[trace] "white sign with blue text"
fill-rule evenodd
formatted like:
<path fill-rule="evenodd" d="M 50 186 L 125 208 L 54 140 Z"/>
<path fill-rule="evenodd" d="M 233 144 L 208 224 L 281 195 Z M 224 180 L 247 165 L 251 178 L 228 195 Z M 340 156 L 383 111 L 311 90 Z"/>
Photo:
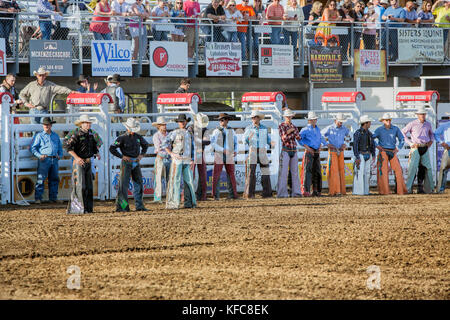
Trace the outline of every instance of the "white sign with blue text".
<path fill-rule="evenodd" d="M 131 41 L 120 41 L 98 40 L 94 40 L 91 42 L 92 72 L 92 76 L 105 76 L 113 74 L 119 74 L 122 76 L 132 76 L 132 64 Z"/>

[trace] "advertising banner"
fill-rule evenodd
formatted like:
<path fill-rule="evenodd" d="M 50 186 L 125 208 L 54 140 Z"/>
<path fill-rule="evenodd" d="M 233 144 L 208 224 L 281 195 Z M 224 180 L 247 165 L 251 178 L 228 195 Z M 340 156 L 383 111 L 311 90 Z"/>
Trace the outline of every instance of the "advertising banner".
<path fill-rule="evenodd" d="M 188 65 L 187 46 L 187 42 L 177 42 L 155 41 L 150 41 L 150 76 L 173 77 L 188 77 Z"/>
<path fill-rule="evenodd" d="M 7 70 L 6 57 L 7 57 L 6 53 L 5 44 L 5 40 L 4 38 L 0 38 L 0 76 L 4 76 L 7 74 Z"/>
<path fill-rule="evenodd" d="M 30 48 L 29 62 L 30 70 L 30 76 L 33 76 L 33 72 L 38 70 L 41 67 L 50 72 L 50 76 L 54 77 L 57 76 L 72 76 L 72 55 L 73 45 L 71 40 L 30 40 L 29 44 Z"/>
<path fill-rule="evenodd" d="M 386 67 L 386 50 L 362 50 L 356 49 L 354 52 L 354 79 L 360 78 L 361 81 L 371 81 L 384 82 L 387 80 Z"/>
<path fill-rule="evenodd" d="M 91 65 L 92 69 L 92 76 L 106 76 L 112 74 L 118 74 L 122 76 L 132 76 L 132 64 L 131 41 L 122 40 L 120 41 L 96 40 L 92 40 L 91 45 L 91 53 L 92 61 Z"/>
<path fill-rule="evenodd" d="M 237 76 L 242 77 L 242 72 L 241 45 L 240 43 L 209 42 L 207 42 L 205 46 L 206 58 L 206 76 Z"/>
<path fill-rule="evenodd" d="M 294 74 L 293 59 L 293 45 L 260 45 L 259 50 L 260 50 L 259 69 L 259 78 L 293 78 Z"/>
<path fill-rule="evenodd" d="M 339 83 L 343 81 L 342 72 L 342 62 L 340 50 L 340 47 L 336 46 L 335 47 L 321 46 L 311 46 L 309 49 L 310 56 L 309 67 L 310 81 L 312 82 L 325 83 L 330 82 Z"/>
<path fill-rule="evenodd" d="M 443 63 L 444 57 L 443 28 L 398 28 L 398 62 L 405 63 Z"/>

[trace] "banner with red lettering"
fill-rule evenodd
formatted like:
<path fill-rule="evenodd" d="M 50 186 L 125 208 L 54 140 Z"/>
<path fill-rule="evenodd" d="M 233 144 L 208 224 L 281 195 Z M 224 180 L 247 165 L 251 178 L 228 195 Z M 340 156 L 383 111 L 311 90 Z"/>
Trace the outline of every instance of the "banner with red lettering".
<path fill-rule="evenodd" d="M 205 47 L 206 57 L 206 76 L 242 76 L 241 44 L 239 43 L 208 42 L 207 42 Z"/>
<path fill-rule="evenodd" d="M 387 78 L 386 67 L 386 50 L 363 50 L 355 49 L 354 54 L 354 79 L 360 78 L 361 81 L 386 82 Z"/>
<path fill-rule="evenodd" d="M 318 83 L 326 83 L 330 82 L 334 83 L 338 82 L 339 83 L 343 82 L 342 67 L 341 51 L 339 46 L 323 46 L 318 45 L 314 46 L 310 46 L 309 49 L 309 69 L 310 81 Z"/>

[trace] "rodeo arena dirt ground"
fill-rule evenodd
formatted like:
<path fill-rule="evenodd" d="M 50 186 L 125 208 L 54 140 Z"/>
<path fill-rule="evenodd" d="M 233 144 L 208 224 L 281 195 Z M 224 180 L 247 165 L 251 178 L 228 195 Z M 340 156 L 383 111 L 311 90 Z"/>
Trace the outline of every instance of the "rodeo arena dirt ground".
<path fill-rule="evenodd" d="M 396 196 L 355 196 L 275 199 L 227 200 L 200 202 L 197 209 L 166 210 L 163 204 L 153 204 L 146 200 L 147 212 L 115 213 L 113 201 L 96 201 L 93 214 L 66 215 L 66 204 L 54 205 L 46 204 L 24 207 L 8 205 L 0 207 L 0 299 L 296 299 L 450 299 L 449 245 L 449 190 L 443 194 Z M 80 273 L 80 290 L 68 290 L 68 267 L 78 265 Z M 368 288 L 368 266 L 379 266 L 379 288 Z"/>

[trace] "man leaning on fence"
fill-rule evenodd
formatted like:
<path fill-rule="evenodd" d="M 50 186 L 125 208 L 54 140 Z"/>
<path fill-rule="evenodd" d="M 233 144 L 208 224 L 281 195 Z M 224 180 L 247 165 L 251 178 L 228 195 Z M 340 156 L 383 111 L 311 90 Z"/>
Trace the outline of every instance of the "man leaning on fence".
<path fill-rule="evenodd" d="M 73 157 L 72 182 L 72 191 L 70 200 L 67 209 L 67 213 L 93 213 L 93 175 L 91 165 L 91 157 L 96 156 L 100 160 L 99 150 L 103 143 L 99 135 L 91 129 L 92 121 L 88 115 L 82 115 L 74 124 L 79 127 L 72 131 L 65 137 L 63 145 L 67 150 L 69 154 Z"/>
<path fill-rule="evenodd" d="M 120 169 L 120 177 L 116 200 L 116 212 L 129 212 L 130 210 L 128 200 L 128 190 L 130 182 L 130 175 L 133 182 L 133 194 L 135 202 L 136 211 L 147 211 L 143 202 L 143 186 L 142 175 L 140 165 L 140 161 L 148 150 L 148 142 L 138 132 L 141 130 L 140 123 L 137 119 L 129 118 L 122 124 L 126 127 L 127 132 L 119 136 L 114 143 L 110 146 L 109 151 L 115 156 L 122 159 Z M 117 150 L 120 149 L 121 153 Z"/>
<path fill-rule="evenodd" d="M 73 92 L 75 92 L 66 87 L 57 85 L 54 83 L 47 80 L 46 79 L 50 73 L 42 67 L 32 73 L 36 76 L 37 80 L 29 83 L 22 89 L 19 95 L 20 99 L 23 101 L 24 105 L 30 109 L 29 114 L 48 114 L 52 97 L 57 94 L 63 94 L 67 95 Z M 31 124 L 39 124 L 41 120 L 41 117 L 31 117 Z"/>
<path fill-rule="evenodd" d="M 58 173 L 59 169 L 59 161 L 63 156 L 62 144 L 59 136 L 51 130 L 52 126 L 55 122 L 50 119 L 47 117 L 42 120 L 43 131 L 38 133 L 33 137 L 30 149 L 31 153 L 38 159 L 37 174 L 35 193 L 35 203 L 40 204 L 41 203 L 44 190 L 44 183 L 48 176 L 49 201 L 55 203 L 61 203 L 61 201 L 57 200 L 59 181 L 59 177 Z"/>

